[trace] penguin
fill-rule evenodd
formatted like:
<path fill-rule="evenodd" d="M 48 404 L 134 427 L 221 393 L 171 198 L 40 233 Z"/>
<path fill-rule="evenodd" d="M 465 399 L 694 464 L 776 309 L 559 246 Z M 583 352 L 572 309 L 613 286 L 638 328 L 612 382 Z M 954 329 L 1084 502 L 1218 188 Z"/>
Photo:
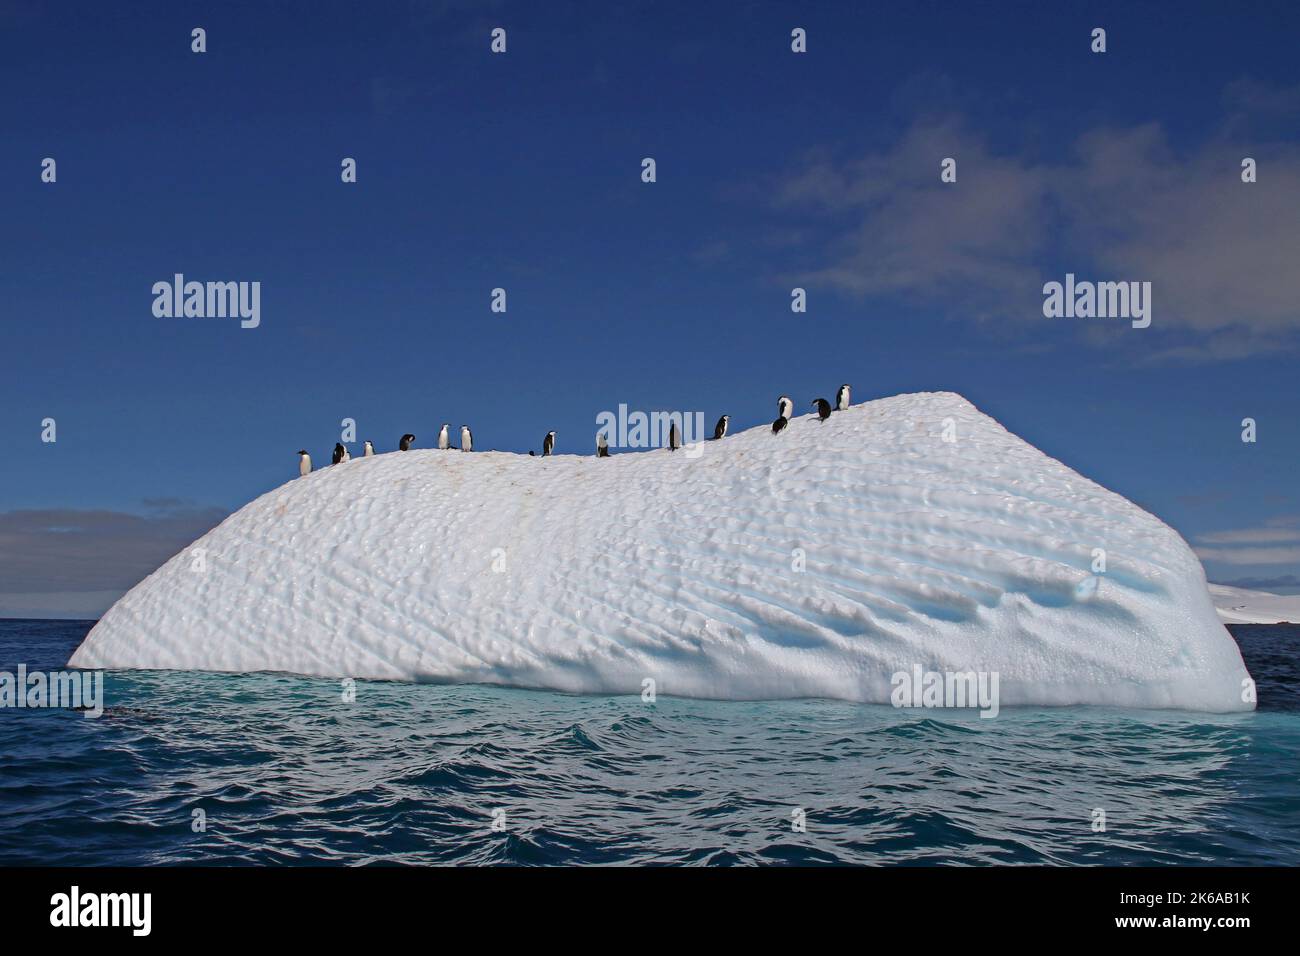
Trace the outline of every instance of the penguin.
<path fill-rule="evenodd" d="M 674 451 L 682 445 L 680 431 L 675 421 L 670 423 L 669 446 L 669 451 Z"/>
<path fill-rule="evenodd" d="M 547 457 L 552 455 L 555 440 L 556 432 L 553 430 L 548 432 L 544 439 L 542 449 L 542 456 Z"/>
<path fill-rule="evenodd" d="M 336 443 L 333 453 L 332 460 L 332 464 L 338 464 L 349 460 L 349 456 L 346 447 L 341 443 Z"/>
<path fill-rule="evenodd" d="M 373 443 L 369 440 L 364 441 L 364 450 L 363 457 L 373 457 L 375 454 Z"/>
<path fill-rule="evenodd" d="M 724 414 L 717 422 L 712 440 L 718 440 L 725 437 L 728 429 L 729 419 L 729 415 Z"/>
<path fill-rule="evenodd" d="M 410 449 L 416 437 L 412 434 L 407 433 L 402 436 L 399 442 L 399 449 L 402 451 L 406 451 Z"/>
<path fill-rule="evenodd" d="M 604 431 L 600 431 L 597 435 L 596 443 L 597 457 L 602 458 L 609 457 L 609 450 L 606 436 Z"/>
<path fill-rule="evenodd" d="M 306 450 L 299 450 L 300 462 L 299 464 L 300 476 L 305 476 L 311 473 L 312 468 L 312 464 L 310 456 Z"/>
<path fill-rule="evenodd" d="M 789 419 L 793 417 L 793 412 L 794 408 L 792 400 L 787 396 L 783 395 L 778 398 L 778 407 L 779 417 Z"/>
<path fill-rule="evenodd" d="M 462 425 L 461 432 L 460 447 L 463 452 L 472 452 L 473 448 L 473 440 L 470 428 L 466 425 Z"/>
<path fill-rule="evenodd" d="M 836 399 L 835 410 L 842 411 L 847 410 L 850 406 L 850 384 L 843 384 L 838 390 Z"/>
<path fill-rule="evenodd" d="M 443 423 L 439 432 L 437 446 L 441 450 L 446 450 L 450 448 L 449 429 L 449 423 Z"/>
<path fill-rule="evenodd" d="M 788 424 L 789 420 L 786 416 L 782 415 L 777 418 L 773 423 L 772 428 L 772 434 L 777 434 L 785 428 Z"/>
<path fill-rule="evenodd" d="M 831 404 L 823 398 L 818 398 L 812 402 L 812 406 L 816 408 L 819 416 L 819 420 L 823 422 L 829 418 L 832 412 Z"/>

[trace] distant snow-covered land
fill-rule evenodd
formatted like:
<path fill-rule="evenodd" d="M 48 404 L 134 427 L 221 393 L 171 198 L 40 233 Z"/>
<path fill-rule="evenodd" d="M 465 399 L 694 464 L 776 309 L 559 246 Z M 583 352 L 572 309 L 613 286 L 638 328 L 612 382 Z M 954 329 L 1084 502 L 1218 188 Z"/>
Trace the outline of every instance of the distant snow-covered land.
<path fill-rule="evenodd" d="M 1209 590 L 1219 615 L 1225 623 L 1255 623 L 1266 624 L 1290 622 L 1300 624 L 1300 595 L 1282 595 L 1210 583 Z"/>
<path fill-rule="evenodd" d="M 507 453 L 422 450 L 360 458 L 292 480 L 244 507 L 129 592 L 97 624 L 70 662 L 81 667 L 285 671 L 318 676 L 492 683 L 584 693 L 639 694 L 650 680 L 659 694 L 731 699 L 820 697 L 888 703 L 893 675 L 911 670 L 997 673 L 1002 706 L 1092 704 L 1227 711 L 1251 709 L 1241 690 L 1248 676 L 1236 645 L 1217 617 L 1200 563 L 1179 535 L 1150 514 L 1031 447 L 955 393 L 922 393 L 871 401 L 830 417 L 799 416 L 778 436 L 765 425 L 690 449 L 593 457 L 591 436 L 559 436 L 558 449 L 580 448 L 584 454 L 539 458 Z"/>

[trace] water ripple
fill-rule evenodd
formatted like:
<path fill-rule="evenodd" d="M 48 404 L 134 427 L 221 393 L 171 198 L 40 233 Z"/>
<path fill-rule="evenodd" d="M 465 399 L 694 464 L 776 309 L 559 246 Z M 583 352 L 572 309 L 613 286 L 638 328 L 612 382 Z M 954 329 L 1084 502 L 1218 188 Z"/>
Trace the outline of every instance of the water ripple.
<path fill-rule="evenodd" d="M 56 711 L 0 711 L 0 864 L 80 864 L 695 864 L 1298 864 L 1300 852 L 1294 756 L 1300 746 L 1300 710 L 1288 705 L 1230 717 L 1089 709 L 1007 710 L 991 721 L 968 712 L 913 712 L 824 701 L 732 702 L 570 696 L 484 687 L 357 682 L 355 703 L 344 702 L 339 683 L 283 676 L 132 672 L 110 674 L 105 715 L 98 721 Z M 0 655 L 36 667 L 58 667 L 84 628 L 48 625 L 37 635 L 0 621 Z M 1277 694 L 1294 692 L 1294 672 L 1269 673 Z M 1270 645 L 1268 653 L 1289 663 L 1300 649 L 1300 629 L 1293 630 L 1289 655 Z M 1097 810 L 1105 811 L 1106 831 L 1093 831 Z"/>

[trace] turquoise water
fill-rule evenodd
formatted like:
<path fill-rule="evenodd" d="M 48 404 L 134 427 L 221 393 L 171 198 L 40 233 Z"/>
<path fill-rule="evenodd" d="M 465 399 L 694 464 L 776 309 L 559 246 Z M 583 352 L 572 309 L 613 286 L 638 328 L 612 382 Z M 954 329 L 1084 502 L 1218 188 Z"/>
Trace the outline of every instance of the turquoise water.
<path fill-rule="evenodd" d="M 1228 716 L 1096 709 L 1004 710 L 990 721 L 969 712 L 907 711 L 826 701 L 738 703 L 577 696 L 484 687 L 357 682 L 355 703 L 344 703 L 340 682 L 273 675 L 119 672 L 108 675 L 106 714 L 94 721 L 66 711 L 0 710 L 0 864 L 462 863 L 1300 864 L 1300 681 L 1300 627 L 1233 628 L 1261 691 L 1258 713 Z M 59 669 L 90 626 L 88 622 L 0 621 L 0 669 Z M 1097 808 L 1106 811 L 1106 832 L 1091 829 Z M 796 808 L 806 813 L 806 833 L 792 828 Z M 493 832 L 494 811 L 503 812 L 504 832 Z"/>

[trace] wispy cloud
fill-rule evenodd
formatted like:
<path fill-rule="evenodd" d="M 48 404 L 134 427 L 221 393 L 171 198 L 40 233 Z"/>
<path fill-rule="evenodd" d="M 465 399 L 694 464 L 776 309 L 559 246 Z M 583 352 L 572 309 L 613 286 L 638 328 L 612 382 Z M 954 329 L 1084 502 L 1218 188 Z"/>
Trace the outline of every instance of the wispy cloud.
<path fill-rule="evenodd" d="M 195 539 L 225 518 L 228 512 L 220 508 L 202 507 L 175 499 L 145 501 L 143 514 L 106 510 L 53 509 L 0 511 L 0 616 L 97 615 L 115 599 Z"/>
<path fill-rule="evenodd" d="M 1278 515 L 1257 526 L 1206 533 L 1198 536 L 1196 552 L 1203 561 L 1211 561 L 1234 566 L 1264 566 L 1300 563 L 1300 515 Z"/>
<path fill-rule="evenodd" d="M 1300 529 L 1263 527 L 1211 533 L 1200 536 L 1198 540 L 1206 544 L 1219 545 L 1251 545 L 1281 543 L 1300 543 Z"/>
<path fill-rule="evenodd" d="M 1048 240 L 1050 171 L 1033 167 L 1018 157 L 996 155 L 956 117 L 919 120 L 891 149 L 840 163 L 827 156 L 812 157 L 808 165 L 781 185 L 775 201 L 786 210 L 797 208 L 847 218 L 838 236 L 824 249 L 825 264 L 802 277 L 807 283 L 833 286 L 858 295 L 895 295 L 924 302 L 961 301 L 966 315 L 1000 315 L 1011 302 L 1040 303 L 1041 271 L 1033 264 Z M 958 157 L 958 188 L 938 182 L 939 164 L 942 157 Z"/>
<path fill-rule="evenodd" d="M 1270 547 L 1210 548 L 1197 547 L 1196 552 L 1202 561 L 1210 561 L 1237 566 L 1286 565 L 1300 563 L 1300 547 Z"/>
<path fill-rule="evenodd" d="M 774 207 L 824 217 L 834 237 L 812 250 L 819 262 L 799 278 L 860 296 L 895 295 L 947 308 L 954 316 L 1041 321 L 1042 283 L 1061 278 L 1053 262 L 1066 262 L 1082 278 L 1151 281 L 1156 312 L 1153 331 L 1168 335 L 1145 360 L 1231 359 L 1300 345 L 1300 272 L 1292 261 L 1300 236 L 1300 148 L 1241 134 L 1300 109 L 1300 88 L 1282 91 L 1243 80 L 1225 92 L 1225 114 L 1216 131 L 1191 150 L 1174 150 L 1160 124 L 1088 130 L 1079 135 L 1061 160 L 1045 166 L 1019 151 L 999 152 L 957 116 L 933 117 L 915 122 L 892 146 L 863 156 L 840 158 L 816 152 L 777 185 Z M 939 164 L 944 156 L 958 159 L 958 183 L 940 183 Z M 1258 161 L 1258 183 L 1241 183 L 1241 160 L 1247 154 Z"/>

